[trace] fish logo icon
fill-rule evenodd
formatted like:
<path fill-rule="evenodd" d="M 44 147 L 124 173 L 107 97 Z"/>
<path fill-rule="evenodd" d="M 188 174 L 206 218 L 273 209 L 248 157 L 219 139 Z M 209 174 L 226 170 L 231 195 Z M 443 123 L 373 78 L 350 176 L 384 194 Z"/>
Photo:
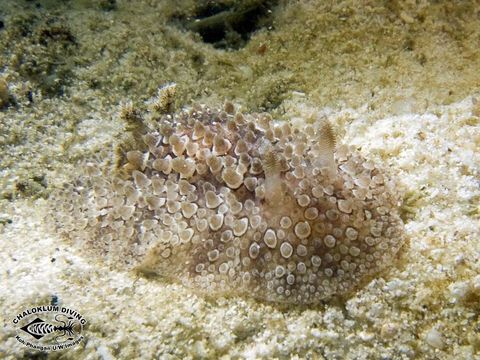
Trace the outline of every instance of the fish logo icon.
<path fill-rule="evenodd" d="M 72 340 L 75 332 L 74 330 L 75 322 L 72 317 L 68 317 L 59 313 L 55 317 L 55 321 L 62 325 L 54 325 L 45 321 L 38 317 L 26 325 L 20 328 L 20 329 L 29 334 L 38 340 L 42 338 L 47 335 L 57 332 L 61 334 L 55 338 L 56 343 L 59 339 L 68 335 L 67 340 Z M 67 321 L 60 320 L 61 315 L 65 317 Z"/>

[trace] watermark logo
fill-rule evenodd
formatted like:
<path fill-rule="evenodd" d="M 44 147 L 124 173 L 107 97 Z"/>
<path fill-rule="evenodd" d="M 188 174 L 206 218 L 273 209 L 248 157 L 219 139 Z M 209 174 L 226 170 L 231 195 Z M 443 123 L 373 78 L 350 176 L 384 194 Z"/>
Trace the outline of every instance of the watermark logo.
<path fill-rule="evenodd" d="M 22 344 L 35 350 L 48 351 L 55 351 L 68 349 L 80 343 L 83 339 L 82 331 L 86 323 L 85 318 L 75 310 L 64 307 L 51 305 L 49 306 L 39 306 L 28 309 L 19 314 L 12 320 L 17 330 L 16 340 Z"/>

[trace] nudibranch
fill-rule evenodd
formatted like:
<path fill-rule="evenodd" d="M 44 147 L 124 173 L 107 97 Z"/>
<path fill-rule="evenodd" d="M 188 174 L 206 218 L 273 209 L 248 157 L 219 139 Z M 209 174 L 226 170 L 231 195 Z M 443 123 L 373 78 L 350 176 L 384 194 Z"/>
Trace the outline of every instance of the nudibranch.
<path fill-rule="evenodd" d="M 313 304 L 350 293 L 391 264 L 405 240 L 403 223 L 399 215 L 400 197 L 394 181 L 371 161 L 365 159 L 353 148 L 337 141 L 331 125 L 325 118 L 297 129 L 286 121 L 276 121 L 268 114 L 241 114 L 229 102 L 221 109 L 198 106 L 158 118 L 154 126 L 143 129 L 138 148 L 127 150 L 114 170 L 90 162 L 77 182 L 54 196 L 56 226 L 65 236 L 116 267 L 152 272 L 208 294 L 237 294 L 280 303 Z"/>

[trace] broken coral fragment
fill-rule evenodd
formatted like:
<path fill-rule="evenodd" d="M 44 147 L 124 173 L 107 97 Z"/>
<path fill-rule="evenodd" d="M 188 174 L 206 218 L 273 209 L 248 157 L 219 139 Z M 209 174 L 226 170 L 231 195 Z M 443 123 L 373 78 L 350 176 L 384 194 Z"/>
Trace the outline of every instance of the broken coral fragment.
<path fill-rule="evenodd" d="M 97 164 L 89 164 L 85 173 L 74 186 L 55 195 L 55 216 L 58 230 L 90 252 L 120 268 L 141 269 L 157 273 L 209 294 L 221 293 L 245 295 L 269 301 L 302 304 L 317 303 L 335 296 L 350 293 L 391 264 L 404 240 L 403 224 L 398 213 L 399 199 L 395 185 L 383 172 L 348 146 L 336 143 L 330 124 L 323 122 L 307 133 L 284 122 L 276 122 L 268 115 L 233 113 L 198 106 L 172 116 L 166 115 L 143 137 L 145 144 L 126 155 L 121 171 L 103 169 Z"/>

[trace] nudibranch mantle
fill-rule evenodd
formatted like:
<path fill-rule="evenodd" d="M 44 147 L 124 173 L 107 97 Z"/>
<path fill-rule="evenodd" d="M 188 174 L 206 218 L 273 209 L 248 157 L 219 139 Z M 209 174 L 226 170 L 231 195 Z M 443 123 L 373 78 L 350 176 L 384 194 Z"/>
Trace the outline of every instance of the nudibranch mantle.
<path fill-rule="evenodd" d="M 222 110 L 199 106 L 159 118 L 155 127 L 143 131 L 139 147 L 126 152 L 114 170 L 90 162 L 76 184 L 54 195 L 57 228 L 69 238 L 116 267 L 153 272 L 209 294 L 236 294 L 279 303 L 312 304 L 327 300 L 333 296 L 349 294 L 392 263 L 405 238 L 404 227 L 399 215 L 400 198 L 394 181 L 372 162 L 367 160 L 351 147 L 337 142 L 331 126 L 325 119 L 298 129 L 286 122 L 274 121 L 269 114 L 243 114 L 235 111 L 230 102 Z"/>

